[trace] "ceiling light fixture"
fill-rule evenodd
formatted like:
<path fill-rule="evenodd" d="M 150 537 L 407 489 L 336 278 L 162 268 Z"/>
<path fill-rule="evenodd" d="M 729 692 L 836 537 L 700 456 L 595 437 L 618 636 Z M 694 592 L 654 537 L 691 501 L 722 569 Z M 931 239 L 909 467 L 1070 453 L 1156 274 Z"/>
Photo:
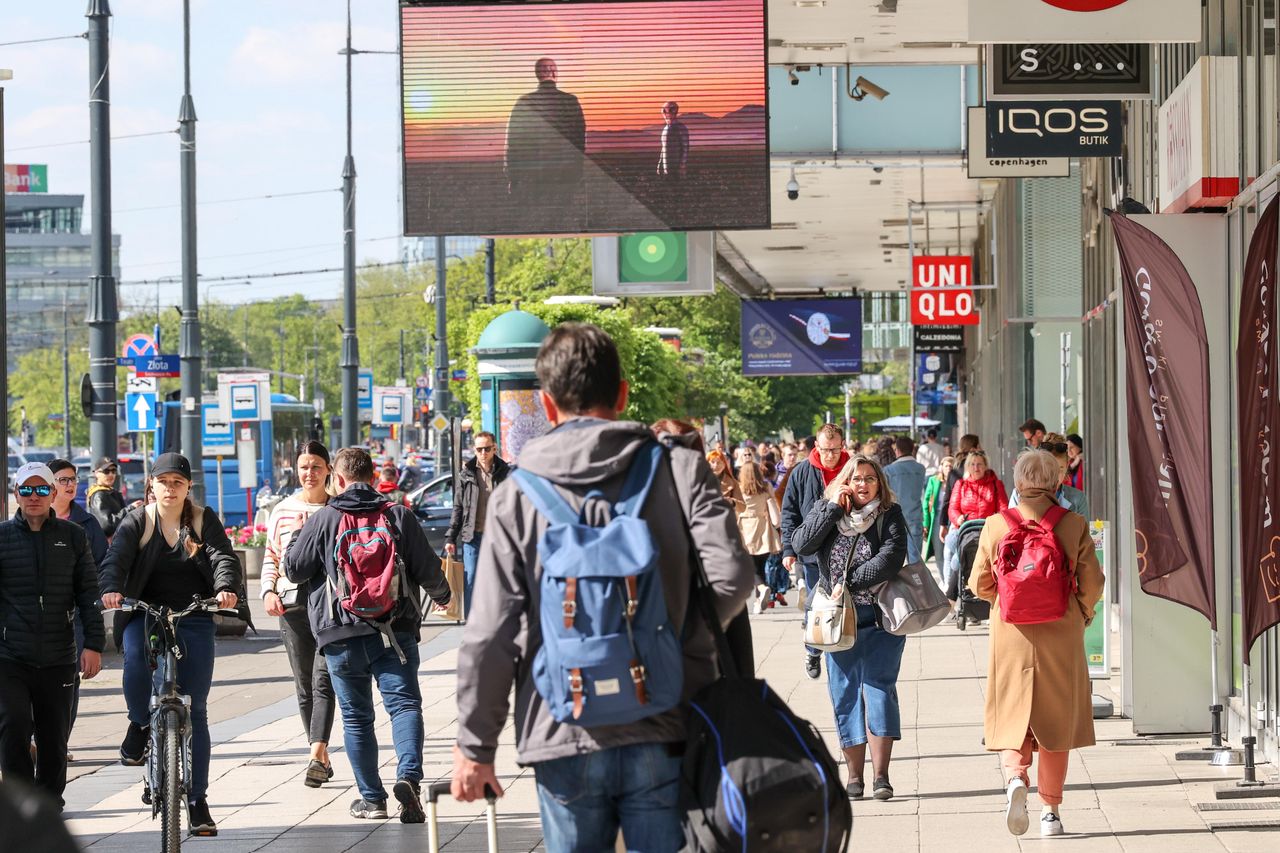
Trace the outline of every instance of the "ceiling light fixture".
<path fill-rule="evenodd" d="M 794 0 L 794 6 L 801 8 L 815 8 L 824 7 L 826 4 L 826 0 Z"/>

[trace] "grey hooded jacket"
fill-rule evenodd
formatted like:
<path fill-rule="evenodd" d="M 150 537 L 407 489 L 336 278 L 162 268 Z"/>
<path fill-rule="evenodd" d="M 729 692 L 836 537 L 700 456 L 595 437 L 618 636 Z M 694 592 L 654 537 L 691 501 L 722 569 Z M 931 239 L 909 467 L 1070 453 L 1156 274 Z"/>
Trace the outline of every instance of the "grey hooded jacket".
<path fill-rule="evenodd" d="M 525 765 L 632 743 L 684 743 L 686 706 L 627 725 L 586 728 L 559 723 L 551 717 L 533 684 L 532 660 L 541 642 L 539 610 L 541 568 L 536 546 L 547 525 L 510 477 L 493 492 L 477 569 L 474 600 L 459 654 L 457 691 L 460 751 L 472 760 L 491 764 L 509 711 L 508 697 L 514 683 L 518 762 Z M 741 611 L 754 586 L 754 566 L 743 548 L 732 509 L 722 498 L 719 484 L 700 453 L 679 445 L 669 451 L 670 466 L 660 468 L 641 516 L 648 522 L 659 549 L 664 592 L 672 625 L 684 626 L 691 582 L 689 531 L 701 557 L 715 596 L 722 627 Z M 522 447 L 519 467 L 552 481 L 577 509 L 588 491 L 599 488 L 610 502 L 616 498 L 635 453 L 654 436 L 643 424 L 575 417 Z M 685 700 L 715 678 L 713 641 L 708 627 L 696 620 L 684 644 Z M 608 502 L 593 499 L 586 516 L 594 523 L 603 523 Z"/>

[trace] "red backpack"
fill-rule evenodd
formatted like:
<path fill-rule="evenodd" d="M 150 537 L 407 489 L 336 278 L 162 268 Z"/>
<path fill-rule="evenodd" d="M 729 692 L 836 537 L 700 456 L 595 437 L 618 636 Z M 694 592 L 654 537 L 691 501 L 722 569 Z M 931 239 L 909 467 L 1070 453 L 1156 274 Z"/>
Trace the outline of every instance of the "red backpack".
<path fill-rule="evenodd" d="M 1001 514 L 1010 528 L 997 545 L 995 567 L 1001 620 L 1009 624 L 1039 624 L 1058 620 L 1066 613 L 1070 598 L 1075 589 L 1075 577 L 1069 570 L 1067 557 L 1053 531 L 1054 527 L 1068 512 L 1060 506 L 1054 504 L 1039 522 L 1025 519 L 1016 508 L 1005 509 Z"/>
<path fill-rule="evenodd" d="M 338 581 L 336 587 L 337 598 L 341 606 L 353 615 L 370 620 L 378 620 L 392 612 L 402 596 L 402 562 L 397 554 L 395 536 L 387 523 L 385 507 L 365 515 L 342 513 L 338 527 L 334 554 Z"/>

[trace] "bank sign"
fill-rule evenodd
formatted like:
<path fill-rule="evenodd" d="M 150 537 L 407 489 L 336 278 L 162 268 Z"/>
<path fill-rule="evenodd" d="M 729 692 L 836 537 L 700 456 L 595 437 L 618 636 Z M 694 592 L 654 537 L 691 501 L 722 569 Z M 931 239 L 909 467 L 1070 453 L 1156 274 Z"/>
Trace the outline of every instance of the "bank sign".
<path fill-rule="evenodd" d="M 912 259 L 913 283 L 911 294 L 911 322 L 915 325 L 977 325 L 979 320 L 971 288 L 973 284 L 973 264 L 971 256 L 919 256 Z"/>
<path fill-rule="evenodd" d="M 1073 43 L 1131 43 L 1198 42 L 1201 37 L 1202 0 L 969 0 L 969 43 L 990 43 L 1041 42 L 1058 44 Z"/>
<path fill-rule="evenodd" d="M 987 157 L 1084 157 L 1119 156 L 1122 152 L 1123 111 L 1121 101 L 1063 102 L 1002 101 L 986 106 Z"/>
<path fill-rule="evenodd" d="M 4 192 L 9 193 L 48 193 L 47 170 L 47 164 L 4 164 Z"/>

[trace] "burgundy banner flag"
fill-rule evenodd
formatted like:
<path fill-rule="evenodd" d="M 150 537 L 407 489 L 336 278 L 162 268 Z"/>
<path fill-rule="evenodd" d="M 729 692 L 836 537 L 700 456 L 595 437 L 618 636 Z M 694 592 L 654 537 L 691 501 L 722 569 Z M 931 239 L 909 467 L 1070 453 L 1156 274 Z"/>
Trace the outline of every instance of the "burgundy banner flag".
<path fill-rule="evenodd" d="M 1277 380 L 1277 356 L 1275 338 L 1277 328 L 1276 269 L 1278 244 L 1280 240 L 1278 199 L 1273 199 L 1256 225 L 1244 267 L 1237 360 L 1238 358 L 1241 547 L 1244 663 L 1249 663 L 1250 649 L 1256 638 L 1280 621 L 1280 495 L 1280 471 L 1276 471 L 1277 455 L 1276 441 L 1280 436 L 1280 385 Z"/>
<path fill-rule="evenodd" d="M 1208 349 L 1201 303 L 1194 284 L 1175 252 L 1152 232 L 1118 213 L 1111 216 L 1122 268 L 1127 364 L 1127 406 L 1135 527 L 1141 588 L 1148 594 L 1180 603 L 1205 615 L 1213 629 L 1217 629 L 1214 580 Z"/>

